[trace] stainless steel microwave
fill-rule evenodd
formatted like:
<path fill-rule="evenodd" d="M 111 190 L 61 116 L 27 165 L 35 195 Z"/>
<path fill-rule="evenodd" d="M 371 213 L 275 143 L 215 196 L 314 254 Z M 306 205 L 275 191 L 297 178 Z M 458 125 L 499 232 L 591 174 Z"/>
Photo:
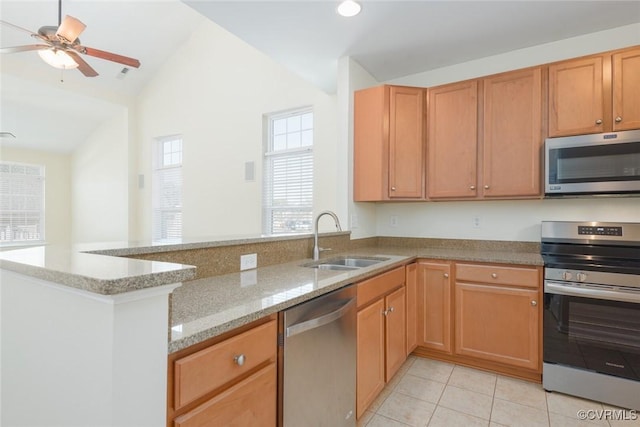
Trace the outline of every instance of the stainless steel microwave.
<path fill-rule="evenodd" d="M 545 139 L 545 196 L 580 194 L 611 194 L 640 193 L 640 130 L 618 132 Z"/>

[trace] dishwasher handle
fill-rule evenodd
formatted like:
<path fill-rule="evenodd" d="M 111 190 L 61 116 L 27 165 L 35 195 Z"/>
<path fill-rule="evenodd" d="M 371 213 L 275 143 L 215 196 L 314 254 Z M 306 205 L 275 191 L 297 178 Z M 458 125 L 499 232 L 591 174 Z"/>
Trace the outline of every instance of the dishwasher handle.
<path fill-rule="evenodd" d="M 285 337 L 291 337 L 309 330 L 323 326 L 336 320 L 343 316 L 355 302 L 355 298 L 349 298 L 336 309 L 320 316 L 294 324 L 286 328 L 285 333 Z"/>

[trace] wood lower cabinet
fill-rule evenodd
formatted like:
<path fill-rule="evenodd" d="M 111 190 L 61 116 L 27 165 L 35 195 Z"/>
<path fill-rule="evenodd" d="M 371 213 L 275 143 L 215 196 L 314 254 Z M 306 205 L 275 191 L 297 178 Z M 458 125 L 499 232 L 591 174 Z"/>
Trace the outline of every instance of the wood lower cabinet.
<path fill-rule="evenodd" d="M 375 399 L 388 381 L 392 378 L 406 359 L 406 324 L 405 267 L 400 267 L 358 284 L 357 293 L 358 308 L 357 321 L 356 415 L 358 419 Z"/>
<path fill-rule="evenodd" d="M 452 296 L 451 285 L 451 266 L 449 262 L 422 261 L 418 262 L 418 321 L 419 346 L 451 355 L 452 330 L 451 313 Z"/>
<path fill-rule="evenodd" d="M 418 263 L 414 262 L 405 266 L 405 279 L 406 301 L 406 334 L 407 338 L 406 343 L 406 354 L 409 355 L 418 345 Z"/>
<path fill-rule="evenodd" d="M 243 426 L 247 425 L 268 426 L 276 426 L 277 390 L 276 358 L 277 354 L 277 322 L 274 315 L 225 334 L 170 355 L 168 365 L 167 426 L 184 427 Z"/>
<path fill-rule="evenodd" d="M 354 201 L 378 201 L 394 199 L 425 199 L 424 182 L 424 89 L 409 87 L 384 85 L 357 91 L 354 95 Z"/>
<path fill-rule="evenodd" d="M 466 264 L 458 263 L 456 267 L 455 300 L 455 354 L 537 371 L 540 371 L 540 342 L 541 296 L 539 284 L 540 271 L 536 268 Z"/>

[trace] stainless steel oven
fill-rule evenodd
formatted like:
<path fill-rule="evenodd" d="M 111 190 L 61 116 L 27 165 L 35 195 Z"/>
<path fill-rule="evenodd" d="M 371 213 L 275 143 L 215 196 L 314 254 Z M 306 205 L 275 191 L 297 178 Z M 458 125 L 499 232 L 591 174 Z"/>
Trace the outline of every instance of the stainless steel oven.
<path fill-rule="evenodd" d="M 542 222 L 541 253 L 545 263 L 543 335 L 543 386 L 546 390 L 563 392 L 631 409 L 640 409 L 640 223 L 569 222 Z"/>
<path fill-rule="evenodd" d="M 640 192 L 640 130 L 627 131 L 556 138 L 550 138 L 545 141 L 545 196 L 559 196 L 577 194 L 615 194 L 636 193 Z"/>

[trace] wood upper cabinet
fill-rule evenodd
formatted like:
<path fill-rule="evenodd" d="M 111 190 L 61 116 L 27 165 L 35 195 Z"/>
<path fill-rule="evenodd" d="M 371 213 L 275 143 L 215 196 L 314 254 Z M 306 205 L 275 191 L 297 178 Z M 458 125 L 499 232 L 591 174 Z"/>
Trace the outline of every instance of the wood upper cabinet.
<path fill-rule="evenodd" d="M 542 72 L 540 67 L 506 73 L 483 79 L 483 107 L 482 170 L 481 191 L 484 198 L 537 196 L 541 195 L 541 164 L 543 140 L 542 129 Z"/>
<path fill-rule="evenodd" d="M 595 133 L 603 132 L 612 127 L 606 110 L 607 104 L 604 89 L 603 75 L 605 62 L 609 63 L 603 55 L 554 63 L 549 66 L 549 84 L 548 133 L 550 137 Z"/>
<path fill-rule="evenodd" d="M 392 378 L 406 359 L 406 324 L 405 267 L 399 267 L 358 284 L 357 293 L 357 352 L 356 375 L 356 415 L 358 419 L 375 399 L 388 381 Z"/>
<path fill-rule="evenodd" d="M 451 307 L 452 300 L 451 289 L 451 267 L 449 262 L 422 261 L 418 262 L 418 323 L 419 345 L 426 348 L 443 352 L 448 354 L 452 352 L 451 342 L 452 338 Z"/>
<path fill-rule="evenodd" d="M 535 268 L 457 264 L 455 290 L 455 350 L 456 354 L 538 371 L 540 370 L 540 324 L 541 314 L 539 280 L 539 270 Z"/>
<path fill-rule="evenodd" d="M 419 88 L 386 85 L 357 91 L 354 95 L 354 201 L 378 201 L 394 199 L 423 199 L 425 195 L 424 184 L 424 89 Z"/>
<path fill-rule="evenodd" d="M 608 53 L 551 64 L 549 68 L 549 136 L 554 137 L 636 129 L 640 129 L 640 48 L 635 47 L 612 53 Z"/>
<path fill-rule="evenodd" d="M 415 262 L 405 266 L 406 310 L 406 354 L 409 355 L 418 345 L 418 312 L 418 264 Z"/>
<path fill-rule="evenodd" d="M 429 199 L 450 198 L 476 198 L 477 192 L 478 104 L 478 80 L 463 82 L 436 87 L 428 89 L 429 107 L 427 150 L 427 195 Z"/>
<path fill-rule="evenodd" d="M 612 55 L 612 66 L 613 78 L 612 82 L 613 96 L 613 130 L 618 131 L 636 129 L 640 129 L 640 48 L 637 48 Z"/>

